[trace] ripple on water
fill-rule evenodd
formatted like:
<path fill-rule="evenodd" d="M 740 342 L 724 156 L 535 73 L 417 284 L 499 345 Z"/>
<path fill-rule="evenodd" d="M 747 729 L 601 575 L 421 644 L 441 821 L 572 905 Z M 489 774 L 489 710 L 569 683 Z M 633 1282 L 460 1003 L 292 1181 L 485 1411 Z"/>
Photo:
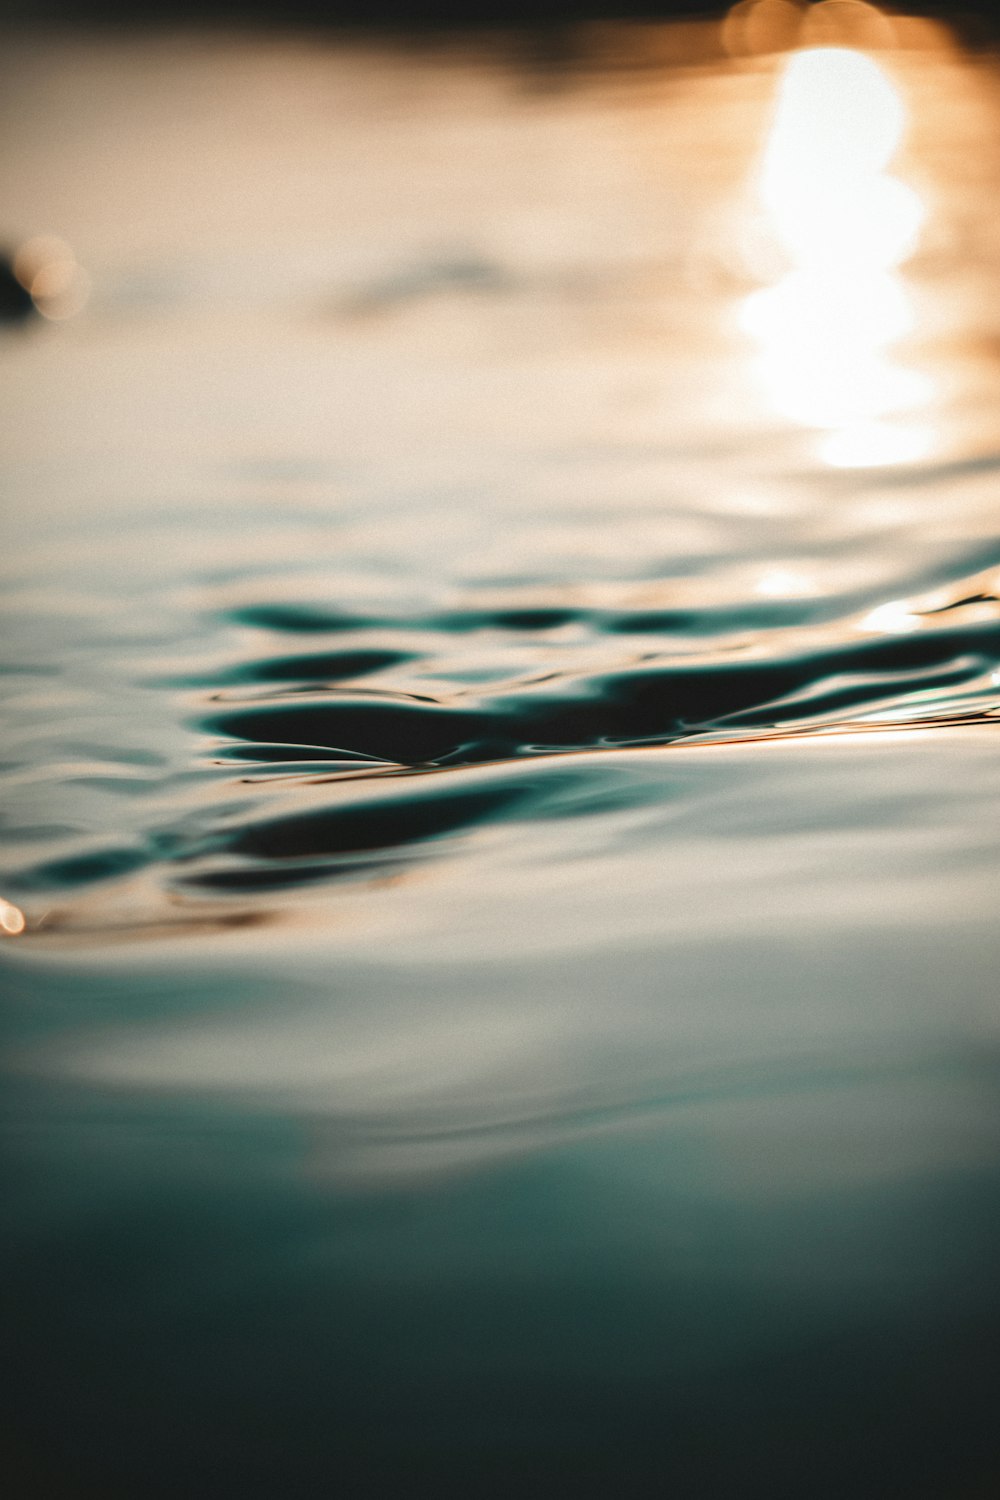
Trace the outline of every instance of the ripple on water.
<path fill-rule="evenodd" d="M 209 739 L 202 772 L 170 771 L 161 755 L 139 749 L 101 752 L 125 765 L 160 764 L 161 780 L 92 775 L 73 779 L 79 795 L 135 802 L 129 840 L 64 838 L 55 854 L 43 850 L 13 873 L 12 893 L 76 892 L 146 870 L 169 888 L 247 894 L 379 872 L 472 829 L 565 814 L 572 761 L 584 752 L 821 734 L 863 728 L 956 723 L 990 719 L 1000 703 L 1000 611 L 993 574 L 978 572 L 866 612 L 823 619 L 828 601 L 698 611 L 637 614 L 541 605 L 378 617 L 291 606 L 241 607 L 231 613 L 229 624 L 255 630 L 234 659 L 159 681 L 158 690 L 197 694 L 203 708 L 195 724 Z M 648 794 L 610 784 L 600 792 L 598 762 L 591 762 L 573 815 Z M 239 777 L 250 801 L 234 816 L 211 790 Z M 317 637 L 316 650 L 281 654 L 275 639 L 304 630 Z M 567 777 L 530 773 L 542 763 L 567 762 Z M 304 805 L 288 805 L 298 785 Z M 487 778 L 469 779 L 479 765 Z"/>
<path fill-rule="evenodd" d="M 485 692 L 456 691 L 446 702 L 371 687 L 362 697 L 329 681 L 327 693 L 314 690 L 327 656 L 295 658 L 303 680 L 264 701 L 212 713 L 203 720 L 204 729 L 261 746 L 264 759 L 274 754 L 274 747 L 309 747 L 342 755 L 360 755 L 410 765 L 475 762 L 544 749 L 580 750 L 602 745 L 657 743 L 743 726 L 780 730 L 831 728 L 845 724 L 877 702 L 887 723 L 917 702 L 931 715 L 936 701 L 951 703 L 955 689 L 977 683 L 1000 664 L 1000 624 L 993 617 L 960 627 L 947 623 L 948 610 L 940 605 L 927 615 L 902 611 L 906 621 L 931 628 L 890 637 L 838 639 L 827 633 L 821 646 L 789 656 L 777 654 L 782 641 L 756 640 L 756 649 L 707 659 L 631 665 L 612 673 L 552 672 L 543 681 L 495 685 Z M 964 594 L 954 607 L 982 602 L 986 596 Z"/>

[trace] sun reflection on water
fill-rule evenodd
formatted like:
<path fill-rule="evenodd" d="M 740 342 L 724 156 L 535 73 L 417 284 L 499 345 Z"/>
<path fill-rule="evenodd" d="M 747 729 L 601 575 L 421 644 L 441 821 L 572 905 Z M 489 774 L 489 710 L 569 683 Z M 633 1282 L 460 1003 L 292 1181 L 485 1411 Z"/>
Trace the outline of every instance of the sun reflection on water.
<path fill-rule="evenodd" d="M 0 935 L 9 937 L 18 936 L 24 932 L 26 927 L 26 920 L 23 912 L 17 906 L 3 898 L 0 898 Z"/>
<path fill-rule="evenodd" d="M 913 461 L 926 455 L 934 439 L 927 422 L 914 420 L 934 393 L 928 377 L 893 358 L 896 346 L 915 330 L 914 309 L 897 269 L 915 251 L 925 214 L 916 191 L 887 172 L 906 130 L 905 103 L 881 66 L 866 54 L 850 47 L 826 46 L 791 53 L 781 74 L 776 109 L 759 172 L 758 193 L 770 236 L 780 247 L 783 269 L 780 279 L 751 293 L 741 306 L 740 325 L 757 343 L 756 371 L 770 404 L 783 418 L 821 432 L 820 457 L 832 466 L 847 467 Z"/>

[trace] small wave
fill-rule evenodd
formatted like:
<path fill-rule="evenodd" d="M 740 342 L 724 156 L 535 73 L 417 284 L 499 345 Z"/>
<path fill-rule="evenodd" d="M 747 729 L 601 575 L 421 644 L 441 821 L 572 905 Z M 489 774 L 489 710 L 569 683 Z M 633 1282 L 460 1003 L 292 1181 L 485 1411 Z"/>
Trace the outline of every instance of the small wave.
<path fill-rule="evenodd" d="M 895 708 L 904 714 L 916 701 L 928 709 L 935 697 L 975 683 L 1000 665 L 1000 623 L 991 622 L 862 640 L 777 659 L 733 660 L 634 666 L 604 674 L 553 673 L 537 686 L 523 685 L 445 702 L 372 690 L 361 696 L 344 689 L 314 695 L 307 702 L 299 692 L 212 714 L 202 722 L 207 731 L 244 741 L 249 760 L 260 746 L 264 759 L 302 750 L 372 758 L 411 766 L 473 763 L 548 749 L 577 750 L 642 743 L 663 743 L 740 724 L 774 728 L 803 726 L 842 725 L 877 701 L 890 719 Z M 301 658 L 304 691 L 312 678 L 307 658 Z"/>

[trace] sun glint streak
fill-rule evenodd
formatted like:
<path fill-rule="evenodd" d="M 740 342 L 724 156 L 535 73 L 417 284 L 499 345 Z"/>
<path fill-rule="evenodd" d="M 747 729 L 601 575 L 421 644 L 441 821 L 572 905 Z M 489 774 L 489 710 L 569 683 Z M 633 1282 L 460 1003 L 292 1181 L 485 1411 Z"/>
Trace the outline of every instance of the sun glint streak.
<path fill-rule="evenodd" d="M 757 372 L 773 408 L 792 422 L 826 432 L 820 454 L 835 466 L 890 462 L 919 455 L 927 445 L 925 432 L 886 421 L 924 405 L 931 393 L 927 379 L 891 360 L 892 346 L 913 330 L 913 310 L 896 269 L 916 248 L 924 207 L 912 188 L 886 173 L 905 131 L 905 111 L 901 98 L 881 68 L 869 57 L 850 48 L 824 47 L 794 53 L 787 61 L 779 88 L 776 112 L 760 168 L 759 197 L 770 230 L 789 267 L 783 279 L 748 296 L 741 310 L 741 324 L 758 344 Z"/>

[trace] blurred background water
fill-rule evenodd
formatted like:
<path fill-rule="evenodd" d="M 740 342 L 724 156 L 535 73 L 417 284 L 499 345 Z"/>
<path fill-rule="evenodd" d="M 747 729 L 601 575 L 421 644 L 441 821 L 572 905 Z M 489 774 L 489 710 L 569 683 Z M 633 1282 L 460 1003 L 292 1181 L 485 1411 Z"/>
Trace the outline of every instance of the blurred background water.
<path fill-rule="evenodd" d="M 835 2 L 805 10 L 767 0 L 709 20 L 400 38 L 268 29 L 9 29 L 4 49 L 2 193 L 13 268 L 0 360 L 4 410 L 2 865 L 7 1463 L 15 1496 L 649 1495 L 981 1498 L 997 1490 L 997 714 L 1000 698 L 998 65 L 937 23 Z"/>

